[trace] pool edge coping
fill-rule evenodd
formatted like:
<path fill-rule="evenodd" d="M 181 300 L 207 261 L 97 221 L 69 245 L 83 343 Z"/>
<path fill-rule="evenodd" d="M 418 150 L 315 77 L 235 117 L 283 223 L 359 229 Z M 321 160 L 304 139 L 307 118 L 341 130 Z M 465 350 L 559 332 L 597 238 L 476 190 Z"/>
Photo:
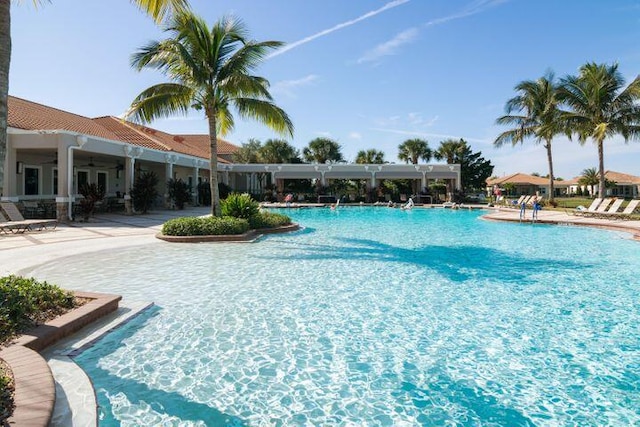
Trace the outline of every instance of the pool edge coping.
<path fill-rule="evenodd" d="M 89 302 L 29 331 L 4 348 L 0 350 L 0 356 L 10 367 L 14 380 L 15 388 L 14 397 L 15 409 L 13 415 L 7 420 L 10 425 L 23 425 L 47 427 L 51 420 L 56 399 L 55 382 L 52 371 L 47 362 L 40 352 L 51 346 L 62 339 L 78 331 L 90 323 L 116 310 L 122 297 L 114 294 L 75 291 L 74 296 L 91 299 Z"/>

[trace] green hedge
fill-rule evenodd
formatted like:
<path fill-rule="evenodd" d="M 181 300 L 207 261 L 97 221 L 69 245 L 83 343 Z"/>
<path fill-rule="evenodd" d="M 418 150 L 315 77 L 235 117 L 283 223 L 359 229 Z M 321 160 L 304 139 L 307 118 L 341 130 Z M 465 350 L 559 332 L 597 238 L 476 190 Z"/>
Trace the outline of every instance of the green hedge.
<path fill-rule="evenodd" d="M 44 282 L 39 282 L 32 278 L 26 278 L 12 275 L 0 278 L 0 345 L 17 335 L 38 324 L 43 323 L 63 313 L 76 306 L 76 302 L 72 293 L 61 289 L 57 286 Z"/>
<path fill-rule="evenodd" d="M 14 408 L 14 401 L 13 397 L 14 389 L 14 385 L 11 377 L 0 368 L 0 425 L 5 425 L 4 422 L 12 415 Z"/>
<path fill-rule="evenodd" d="M 282 214 L 269 212 L 260 212 L 249 219 L 250 228 L 255 229 L 274 228 L 286 225 L 291 224 L 291 219 L 287 216 Z"/>
<path fill-rule="evenodd" d="M 184 217 L 170 220 L 163 225 L 162 234 L 170 236 L 190 236 L 213 235 L 226 235 L 243 234 L 250 229 L 249 222 L 245 219 L 229 217 Z"/>

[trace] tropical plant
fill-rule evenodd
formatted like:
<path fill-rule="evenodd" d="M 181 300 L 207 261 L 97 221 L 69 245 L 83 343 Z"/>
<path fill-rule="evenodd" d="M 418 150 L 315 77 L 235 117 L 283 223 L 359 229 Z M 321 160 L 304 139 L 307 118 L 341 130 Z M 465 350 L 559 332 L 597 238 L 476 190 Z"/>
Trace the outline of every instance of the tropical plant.
<path fill-rule="evenodd" d="M 578 180 L 578 184 L 582 186 L 586 186 L 590 187 L 590 193 L 593 197 L 594 193 L 594 186 L 599 184 L 600 181 L 598 169 L 594 168 L 588 168 L 583 170 L 581 175 Z"/>
<path fill-rule="evenodd" d="M 309 142 L 308 146 L 303 149 L 303 153 L 304 159 L 308 162 L 321 164 L 343 161 L 343 156 L 341 152 L 341 146 L 336 142 L 328 138 L 319 137 Z"/>
<path fill-rule="evenodd" d="M 248 219 L 255 215 L 259 212 L 259 204 L 247 193 L 239 194 L 241 193 L 231 193 L 222 203 L 222 212 L 224 216 L 231 216 L 237 218 L 241 218 Z"/>
<path fill-rule="evenodd" d="M 426 162 L 430 161 L 433 156 L 432 150 L 428 147 L 428 141 L 415 138 L 413 139 L 409 139 L 400 144 L 399 147 L 398 159 L 407 163 L 416 164 L 422 159 Z"/>
<path fill-rule="evenodd" d="M 356 156 L 355 163 L 360 164 L 384 164 L 385 162 L 384 158 L 386 153 L 373 149 L 368 150 L 360 150 Z"/>
<path fill-rule="evenodd" d="M 252 163 L 260 163 L 260 149 L 262 148 L 262 144 L 259 140 L 251 138 L 247 143 L 243 143 L 233 154 L 233 159 L 234 163 L 243 163 L 247 164 Z"/>
<path fill-rule="evenodd" d="M 182 210 L 187 202 L 191 201 L 191 186 L 187 183 L 180 179 L 169 179 L 167 182 L 167 192 L 170 199 L 173 203 L 177 209 Z"/>
<path fill-rule="evenodd" d="M 7 420 L 12 415 L 15 408 L 14 394 L 15 392 L 15 385 L 12 377 L 9 372 L 5 372 L 2 361 L 0 358 L 0 425 L 8 425 Z"/>
<path fill-rule="evenodd" d="M 513 128 L 501 133 L 493 143 L 497 148 L 509 143 L 514 146 L 528 138 L 533 138 L 536 143 L 542 142 L 547 154 L 549 173 L 550 202 L 553 203 L 555 194 L 552 149 L 552 141 L 555 135 L 564 133 L 564 128 L 560 116 L 558 93 L 558 86 L 554 81 L 554 74 L 550 72 L 535 81 L 528 80 L 520 82 L 515 88 L 519 95 L 508 100 L 505 106 L 506 115 L 499 117 L 496 122 L 501 125 L 512 125 Z"/>
<path fill-rule="evenodd" d="M 8 113 L 7 106 L 10 64 L 11 56 L 10 5 L 12 1 L 6 0 L 0 1 L 0 195 L 3 195 L 4 179 L 4 167 L 6 155 L 7 139 L 7 125 Z M 181 11 L 185 11 L 189 9 L 188 0 L 133 0 L 133 3 L 137 4 L 139 8 L 150 16 L 158 23 L 162 21 L 166 16 L 170 16 L 176 12 Z M 33 0 L 33 4 L 37 6 L 43 2 L 39 0 Z"/>
<path fill-rule="evenodd" d="M 464 192 L 472 190 L 483 190 L 486 184 L 486 180 L 492 175 L 494 167 L 489 160 L 484 159 L 481 152 L 473 152 L 464 139 L 458 141 L 450 140 L 443 141 L 435 154 L 436 159 L 446 159 L 447 164 L 460 164 L 461 172 L 461 185 Z"/>
<path fill-rule="evenodd" d="M 78 191 L 83 197 L 79 202 L 83 214 L 83 218 L 86 222 L 94 214 L 97 203 L 103 200 L 105 195 L 105 189 L 96 183 L 86 183 L 81 185 Z"/>
<path fill-rule="evenodd" d="M 640 139 L 640 74 L 625 88 L 625 81 L 616 64 L 611 65 L 591 63 L 587 63 L 581 67 L 577 76 L 568 76 L 562 79 L 562 86 L 559 92 L 559 97 L 571 110 L 562 112 L 562 118 L 566 121 L 567 133 L 577 135 L 579 143 L 584 144 L 589 137 L 595 142 L 598 151 L 599 197 L 604 197 L 606 185 L 604 171 L 604 140 L 615 135 L 621 135 L 625 141 Z"/>
<path fill-rule="evenodd" d="M 288 216 L 281 214 L 269 212 L 259 212 L 250 218 L 249 219 L 250 229 L 257 229 L 274 228 L 279 227 L 290 224 L 292 220 Z"/>
<path fill-rule="evenodd" d="M 159 195 L 157 188 L 159 181 L 157 174 L 152 171 L 147 172 L 140 172 L 136 175 L 133 187 L 131 188 L 130 193 L 132 199 L 134 210 L 143 214 L 147 213 L 152 206 L 154 202 Z"/>
<path fill-rule="evenodd" d="M 282 46 L 281 42 L 273 41 L 257 42 L 249 40 L 246 28 L 240 21 L 227 17 L 220 20 L 210 29 L 204 20 L 189 12 L 175 14 L 165 29 L 171 36 L 163 41 L 154 41 L 141 48 L 132 58 L 132 66 L 139 70 L 153 68 L 161 70 L 172 82 L 154 85 L 140 93 L 133 102 L 127 116 L 138 122 L 149 122 L 155 119 L 179 113 L 185 114 L 192 108 L 203 111 L 208 121 L 210 145 L 210 185 L 212 198 L 211 215 L 221 216 L 217 171 L 217 146 L 218 134 L 224 135 L 234 128 L 233 106 L 240 117 L 255 119 L 262 122 L 277 132 L 293 136 L 293 125 L 285 112 L 273 103 L 266 79 L 252 74 L 270 50 Z"/>
<path fill-rule="evenodd" d="M 299 163 L 299 154 L 298 150 L 286 141 L 278 139 L 269 139 L 261 146 L 258 153 L 260 161 L 263 163 L 272 163 L 276 164 L 285 163 Z"/>

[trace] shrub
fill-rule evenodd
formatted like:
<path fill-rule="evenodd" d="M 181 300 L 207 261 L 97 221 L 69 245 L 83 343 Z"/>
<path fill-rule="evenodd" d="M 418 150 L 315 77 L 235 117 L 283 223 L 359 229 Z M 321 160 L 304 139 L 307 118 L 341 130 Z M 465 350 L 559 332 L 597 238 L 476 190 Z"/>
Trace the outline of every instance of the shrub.
<path fill-rule="evenodd" d="M 100 186 L 96 183 L 87 183 L 79 187 L 79 193 L 84 197 L 79 201 L 84 220 L 87 221 L 94 212 L 96 203 L 104 199 L 105 193 L 105 189 Z"/>
<path fill-rule="evenodd" d="M 135 182 L 130 192 L 135 210 L 144 214 L 150 209 L 159 194 L 156 187 L 159 182 L 157 174 L 152 171 L 147 172 L 141 172 L 136 175 Z"/>
<path fill-rule="evenodd" d="M 169 236 L 191 236 L 214 235 L 226 235 L 243 234 L 249 230 L 249 222 L 245 219 L 229 217 L 206 217 L 202 218 L 198 217 L 185 217 L 170 220 L 163 224 L 162 234 Z"/>
<path fill-rule="evenodd" d="M 189 184 L 180 179 L 169 179 L 167 182 L 167 190 L 169 197 L 175 205 L 177 209 L 182 210 L 187 202 L 191 201 L 191 188 Z"/>
<path fill-rule="evenodd" d="M 252 229 L 274 228 L 290 224 L 292 220 L 287 216 L 282 214 L 269 212 L 259 212 L 255 215 L 249 219 L 249 224 Z"/>
<path fill-rule="evenodd" d="M 231 216 L 231 217 L 248 219 L 259 213 L 259 204 L 254 200 L 253 200 L 249 194 L 231 193 L 226 199 L 221 202 L 222 216 Z"/>
<path fill-rule="evenodd" d="M 32 278 L 25 278 L 13 275 L 0 278 L 0 294 L 2 298 L 0 305 L 0 345 L 18 334 L 36 325 L 63 313 L 76 306 L 73 294 L 47 282 L 39 282 Z"/>
<path fill-rule="evenodd" d="M 14 384 L 12 378 L 8 372 L 3 371 L 3 365 L 1 360 L 0 362 L 0 425 L 5 425 L 6 420 L 11 416 L 15 407 L 13 398 L 14 388 Z"/>

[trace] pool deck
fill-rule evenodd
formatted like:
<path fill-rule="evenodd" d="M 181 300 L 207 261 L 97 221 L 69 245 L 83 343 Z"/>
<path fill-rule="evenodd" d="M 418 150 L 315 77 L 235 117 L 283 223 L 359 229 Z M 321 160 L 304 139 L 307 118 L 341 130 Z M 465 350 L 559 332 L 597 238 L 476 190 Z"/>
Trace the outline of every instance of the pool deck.
<path fill-rule="evenodd" d="M 143 216 L 127 216 L 115 214 L 100 214 L 87 223 L 61 224 L 55 230 L 14 234 L 0 234 L 0 275 L 16 274 L 27 275 L 37 266 L 61 258 L 95 251 L 110 250 L 145 244 L 172 244 L 160 240 L 155 237 L 164 222 L 172 218 L 184 216 L 201 216 L 209 213 L 209 208 L 192 208 L 181 211 L 156 211 Z M 67 356 L 70 351 L 95 338 L 97 326 L 106 332 L 119 322 L 143 309 L 147 304 L 125 302 L 118 314 L 104 320 L 101 324 L 88 327 L 73 338 L 43 351 L 58 387 L 54 413 L 51 425 L 92 425 L 95 418 L 95 404 L 87 401 L 94 398 L 88 377 Z M 575 216 L 563 211 L 541 210 L 535 223 L 531 219 L 531 210 L 527 210 L 526 220 L 520 221 L 518 208 L 487 208 L 484 220 L 518 222 L 525 224 L 552 224 L 594 227 L 627 232 L 640 242 L 640 220 L 605 219 Z M 423 209 L 417 205 L 414 209 Z M 479 205 L 472 208 L 483 208 Z"/>

